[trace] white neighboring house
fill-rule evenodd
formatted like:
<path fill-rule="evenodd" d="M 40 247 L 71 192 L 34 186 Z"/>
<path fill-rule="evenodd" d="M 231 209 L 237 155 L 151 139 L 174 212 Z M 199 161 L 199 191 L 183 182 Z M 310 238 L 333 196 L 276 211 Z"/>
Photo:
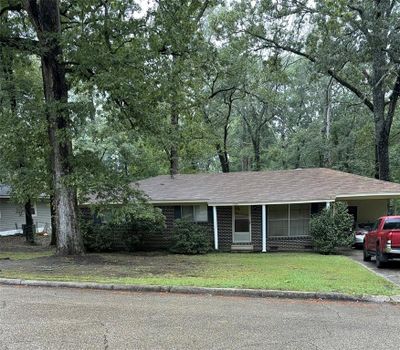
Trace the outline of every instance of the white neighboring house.
<path fill-rule="evenodd" d="M 11 189 L 9 185 L 0 185 L 0 236 L 5 236 L 18 234 L 22 233 L 22 225 L 25 224 L 25 215 L 23 206 L 18 205 L 11 201 L 10 197 Z M 34 224 L 36 228 L 36 232 L 41 232 L 45 231 L 50 233 L 51 227 L 51 216 L 49 200 L 44 198 L 39 201 L 32 204 L 32 210 Z"/>

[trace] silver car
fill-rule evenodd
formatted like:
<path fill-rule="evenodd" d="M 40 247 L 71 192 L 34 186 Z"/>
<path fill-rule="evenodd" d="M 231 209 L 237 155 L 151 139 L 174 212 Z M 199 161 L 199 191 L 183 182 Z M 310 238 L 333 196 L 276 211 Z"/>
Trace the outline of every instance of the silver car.
<path fill-rule="evenodd" d="M 373 223 L 358 223 L 360 224 L 356 224 L 356 226 L 354 230 L 354 240 L 353 247 L 357 248 L 361 248 L 363 245 L 365 233 L 366 235 L 371 229 L 373 225 Z"/>

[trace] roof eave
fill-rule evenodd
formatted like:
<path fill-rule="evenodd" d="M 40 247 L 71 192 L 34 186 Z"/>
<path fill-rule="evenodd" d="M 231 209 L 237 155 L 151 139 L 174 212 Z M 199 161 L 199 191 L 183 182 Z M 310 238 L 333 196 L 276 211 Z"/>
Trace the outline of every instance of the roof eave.
<path fill-rule="evenodd" d="M 262 205 L 275 205 L 296 204 L 307 204 L 318 203 L 333 202 L 336 200 L 332 199 L 313 199 L 311 200 L 297 200 L 299 201 L 294 200 L 274 201 L 268 201 L 246 202 L 211 202 L 210 201 L 209 206 L 241 206 Z"/>
<path fill-rule="evenodd" d="M 393 199 L 400 198 L 400 192 L 390 192 L 384 193 L 386 192 L 383 192 L 379 193 L 368 193 L 348 194 L 340 194 L 336 196 L 336 200 L 352 200 L 359 199 L 363 200 L 370 199 Z"/>
<path fill-rule="evenodd" d="M 183 200 L 176 199 L 172 199 L 170 200 L 149 200 L 149 204 L 150 203 L 154 205 L 158 205 L 177 204 L 191 204 L 206 203 L 206 205 L 209 201 L 205 199 L 181 199 Z"/>

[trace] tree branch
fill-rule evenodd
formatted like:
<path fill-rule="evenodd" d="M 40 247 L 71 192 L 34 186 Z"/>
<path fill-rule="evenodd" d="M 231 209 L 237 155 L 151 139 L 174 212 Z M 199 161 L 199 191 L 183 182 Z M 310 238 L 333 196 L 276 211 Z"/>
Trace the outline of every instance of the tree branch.
<path fill-rule="evenodd" d="M 393 118 L 395 113 L 396 107 L 400 93 L 400 70 L 399 68 L 397 72 L 397 76 L 396 80 L 394 84 L 393 91 L 389 99 L 389 105 L 387 115 L 387 117 L 385 121 L 386 125 L 390 127 L 392 124 Z M 391 130 L 387 130 L 388 132 Z"/>
<path fill-rule="evenodd" d="M 220 93 L 225 92 L 231 91 L 236 89 L 236 86 L 232 86 L 234 87 L 220 89 L 216 91 L 213 91 L 211 95 L 210 94 L 209 99 L 212 99 L 213 98 Z"/>
<path fill-rule="evenodd" d="M 34 54 L 38 54 L 40 53 L 40 49 L 39 42 L 35 40 L 25 38 L 15 37 L 8 37 L 0 36 L 0 46 L 4 46 L 17 49 L 17 50 L 24 51 Z"/>
<path fill-rule="evenodd" d="M 351 10 L 358 12 L 358 13 L 361 19 L 362 17 L 363 19 L 363 10 L 360 8 L 356 6 L 349 4 L 346 6 Z"/>
<path fill-rule="evenodd" d="M 333 68 L 327 69 L 327 73 L 332 77 L 339 83 L 346 88 L 351 91 L 362 100 L 362 101 L 368 108 L 372 112 L 374 111 L 374 107 L 372 102 L 367 98 L 363 92 L 342 77 L 337 74 Z M 306 59 L 313 63 L 317 63 L 317 59 L 311 55 L 293 47 L 285 45 L 280 44 L 274 40 L 270 39 L 254 33 L 247 31 L 247 33 L 273 46 L 274 48 L 293 53 Z M 266 46 L 263 48 L 269 48 L 272 46 Z"/>
<path fill-rule="evenodd" d="M 206 10 L 209 5 L 210 1 L 208 0 L 206 0 L 203 5 L 197 17 L 196 18 L 196 22 L 198 23 L 200 21 L 204 14 Z"/>

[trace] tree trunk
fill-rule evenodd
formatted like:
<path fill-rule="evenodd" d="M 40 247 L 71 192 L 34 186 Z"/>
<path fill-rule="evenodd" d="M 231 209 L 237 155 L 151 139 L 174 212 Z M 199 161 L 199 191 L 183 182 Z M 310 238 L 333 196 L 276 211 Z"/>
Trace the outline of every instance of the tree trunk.
<path fill-rule="evenodd" d="M 386 127 L 382 130 L 378 130 L 376 136 L 377 162 L 379 166 L 379 179 L 389 181 L 390 179 L 390 168 L 389 163 L 390 165 L 389 154 L 389 135 L 386 131 Z"/>
<path fill-rule="evenodd" d="M 376 161 L 379 166 L 379 179 L 384 180 L 390 180 L 389 155 L 389 140 L 390 126 L 387 126 L 388 122 L 385 118 L 385 96 L 384 81 L 383 77 L 387 74 L 387 70 L 382 52 L 378 46 L 374 52 L 373 61 L 373 69 L 371 83 L 372 87 L 373 109 L 375 129 Z"/>
<path fill-rule="evenodd" d="M 174 109 L 176 108 L 173 108 L 173 110 L 171 114 L 171 124 L 173 131 L 174 135 L 173 136 L 173 145 L 171 146 L 170 153 L 170 173 L 171 177 L 172 177 L 177 174 L 178 174 L 179 168 L 179 157 L 177 143 L 177 138 L 179 130 L 179 118 L 178 114 Z"/>
<path fill-rule="evenodd" d="M 332 101 L 332 92 L 333 78 L 331 77 L 328 83 L 325 94 L 325 104 L 324 108 L 325 120 L 325 132 L 326 144 L 325 161 L 325 165 L 329 167 L 331 166 L 331 154 L 330 145 L 331 123 Z"/>
<path fill-rule="evenodd" d="M 84 252 L 83 243 L 78 224 L 77 210 L 76 189 L 67 182 L 73 171 L 72 166 L 73 155 L 71 138 L 69 134 L 71 125 L 68 109 L 66 105 L 68 101 L 68 91 L 65 74 L 65 70 L 62 61 L 63 54 L 59 41 L 59 36 L 61 31 L 59 7 L 59 0 L 29 0 L 27 6 L 30 17 L 37 31 L 39 40 L 43 48 L 41 58 L 42 72 L 47 114 L 49 141 L 52 152 L 51 158 L 52 170 L 52 178 L 54 193 L 54 204 L 56 213 L 57 241 L 57 251 L 58 255 L 80 254 Z"/>
<path fill-rule="evenodd" d="M 178 174 L 179 168 L 179 155 L 178 151 L 179 139 L 179 114 L 177 102 L 178 98 L 177 93 L 177 89 L 179 89 L 177 75 L 177 59 L 176 55 L 173 55 L 172 64 L 172 75 L 171 80 L 175 83 L 172 88 L 173 90 L 171 98 L 171 113 L 170 120 L 172 132 L 172 144 L 170 150 L 170 174 L 172 178 L 174 175 Z"/>
<path fill-rule="evenodd" d="M 254 165 L 253 170 L 256 171 L 260 171 L 261 169 L 260 149 L 260 140 L 258 139 L 256 139 L 252 141 L 254 154 Z"/>
<path fill-rule="evenodd" d="M 227 173 L 230 172 L 229 157 L 228 158 L 227 143 L 228 141 L 229 123 L 232 111 L 233 96 L 233 92 L 229 96 L 228 102 L 224 102 L 228 105 L 228 111 L 225 120 L 224 130 L 223 143 L 223 150 L 220 145 L 219 142 L 216 146 L 218 156 L 220 161 L 221 167 L 223 173 Z"/>
<path fill-rule="evenodd" d="M 57 235 L 56 216 L 56 212 L 54 204 L 54 197 L 52 194 L 50 197 L 50 203 L 51 221 L 51 240 L 50 245 L 52 246 L 56 246 L 57 244 Z"/>
<path fill-rule="evenodd" d="M 30 244 L 34 244 L 35 243 L 34 238 L 34 233 L 33 226 L 34 224 L 32 214 L 32 204 L 30 198 L 26 203 L 24 207 L 25 211 L 25 228 L 26 242 Z"/>
<path fill-rule="evenodd" d="M 224 152 L 221 148 L 220 144 L 217 144 L 216 147 L 218 156 L 220 161 L 221 169 L 223 173 L 228 173 L 230 172 L 230 168 L 228 155 L 226 149 Z"/>

